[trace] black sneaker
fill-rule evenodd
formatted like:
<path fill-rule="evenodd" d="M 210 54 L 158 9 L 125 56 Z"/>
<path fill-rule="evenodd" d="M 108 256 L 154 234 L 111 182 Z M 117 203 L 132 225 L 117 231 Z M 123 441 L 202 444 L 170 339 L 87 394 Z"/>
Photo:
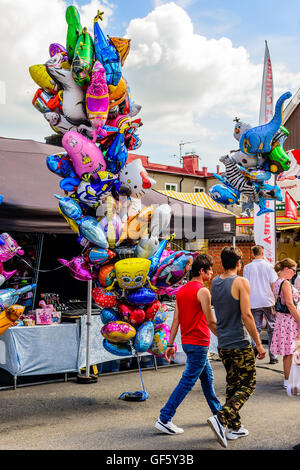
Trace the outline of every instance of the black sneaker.
<path fill-rule="evenodd" d="M 218 441 L 222 447 L 226 448 L 227 446 L 227 441 L 225 433 L 226 431 L 226 427 L 221 424 L 217 416 L 218 415 L 213 415 L 212 417 L 208 418 L 207 422 L 216 436 Z"/>
<path fill-rule="evenodd" d="M 272 358 L 274 359 L 270 359 L 269 364 L 275 364 L 279 363 L 279 360 L 276 358 Z"/>

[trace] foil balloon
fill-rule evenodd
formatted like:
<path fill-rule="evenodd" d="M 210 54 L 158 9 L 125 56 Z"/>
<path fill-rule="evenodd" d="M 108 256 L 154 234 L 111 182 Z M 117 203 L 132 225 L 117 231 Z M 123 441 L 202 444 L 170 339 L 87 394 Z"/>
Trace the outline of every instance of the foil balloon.
<path fill-rule="evenodd" d="M 174 253 L 163 260 L 158 267 L 151 281 L 155 287 L 166 287 L 171 286 L 177 283 L 184 278 L 191 267 L 194 259 L 198 253 L 192 253 L 184 251 Z"/>
<path fill-rule="evenodd" d="M 89 216 L 85 216 L 80 219 L 77 222 L 79 229 L 80 234 L 88 240 L 101 248 L 108 248 L 108 243 L 104 232 L 98 221 L 93 217 Z"/>
<path fill-rule="evenodd" d="M 45 65 L 48 73 L 51 77 L 63 91 L 63 114 L 67 120 L 74 124 L 86 124 L 87 118 L 85 111 L 84 97 L 83 90 L 77 85 L 72 76 L 72 72 L 67 67 L 68 62 L 63 54 L 58 53 L 47 61 Z"/>
<path fill-rule="evenodd" d="M 114 45 L 118 52 L 121 60 L 121 65 L 123 66 L 128 55 L 130 50 L 130 45 L 131 39 L 116 37 L 110 37 L 109 39 L 110 43 Z"/>
<path fill-rule="evenodd" d="M 103 33 L 98 23 L 99 18 L 102 21 L 103 12 L 102 14 L 99 10 L 98 13 L 94 19 L 94 39 L 95 53 L 98 60 L 105 68 L 107 84 L 117 86 L 121 78 L 121 62 L 119 54 L 114 46 L 111 44 L 109 42 Z"/>
<path fill-rule="evenodd" d="M 75 233 L 79 233 L 79 228 L 76 222 L 68 217 L 61 211 L 60 207 L 58 207 L 59 212 L 65 219 L 70 227 Z"/>
<path fill-rule="evenodd" d="M 135 337 L 136 331 L 134 327 L 127 322 L 119 321 L 114 321 L 104 325 L 101 329 L 101 334 L 109 341 L 116 343 L 122 343 L 127 342 Z"/>
<path fill-rule="evenodd" d="M 6 281 L 5 276 L 2 274 L 0 274 L 0 286 Z"/>
<path fill-rule="evenodd" d="M 159 246 L 155 253 L 150 257 L 149 258 L 151 264 L 149 272 L 150 277 L 154 273 L 157 268 L 157 267 L 161 260 L 163 252 L 164 251 L 167 244 L 170 239 L 164 239 L 166 240 L 162 240 L 159 244 Z"/>
<path fill-rule="evenodd" d="M 167 204 L 162 204 L 157 207 L 151 219 L 151 225 L 150 229 L 151 237 L 157 237 L 164 233 L 170 223 L 172 211 L 172 208 Z"/>
<path fill-rule="evenodd" d="M 59 258 L 58 261 L 69 269 L 71 275 L 76 279 L 81 281 L 85 281 L 92 280 L 92 275 L 89 269 L 89 267 L 84 258 L 80 256 L 77 256 L 68 261 L 64 259 Z"/>
<path fill-rule="evenodd" d="M 68 57 L 71 64 L 72 62 L 77 42 L 82 29 L 79 12 L 75 6 L 68 6 L 66 10 L 66 21 L 68 25 L 67 36 L 66 40 Z"/>
<path fill-rule="evenodd" d="M 47 70 L 45 65 L 39 64 L 35 65 L 33 65 L 29 67 L 29 72 L 31 76 L 31 77 L 40 88 L 47 91 L 58 91 L 59 87 L 57 83 L 56 83 L 54 79 L 52 79 Z"/>
<path fill-rule="evenodd" d="M 17 254 L 21 256 L 24 255 L 24 251 L 22 249 L 17 243 L 8 233 L 5 232 L 1 234 L 1 240 L 5 243 L 0 244 L 0 261 L 3 262 L 7 261 L 12 258 Z"/>
<path fill-rule="evenodd" d="M 158 310 L 153 321 L 154 326 L 158 326 L 166 321 L 168 316 L 168 308 L 165 304 L 161 304 L 161 306 Z"/>
<path fill-rule="evenodd" d="M 132 355 L 132 351 L 130 345 L 127 343 L 113 343 L 109 341 L 105 338 L 103 341 L 103 346 L 105 350 L 112 354 L 123 357 L 131 356 Z"/>
<path fill-rule="evenodd" d="M 116 273 L 117 280 L 120 288 L 125 289 L 136 289 L 142 287 L 146 282 L 150 266 L 150 261 L 146 259 L 138 258 L 131 258 L 127 259 L 118 261 L 115 265 Z"/>
<path fill-rule="evenodd" d="M 151 189 L 156 183 L 156 181 L 150 177 L 145 169 L 142 164 L 142 162 L 140 159 L 136 159 L 131 162 L 124 165 L 119 174 L 119 180 L 124 184 L 128 184 L 131 190 L 131 197 L 138 198 L 142 198 L 146 193 L 146 191 Z"/>
<path fill-rule="evenodd" d="M 149 349 L 152 344 L 154 336 L 154 327 L 152 322 L 151 321 L 147 321 L 140 326 L 137 331 L 136 334 L 134 341 L 134 347 L 137 352 L 141 353 L 145 352 Z"/>
<path fill-rule="evenodd" d="M 167 324 L 162 324 L 154 328 L 154 332 L 153 341 L 149 349 L 148 350 L 149 353 L 158 357 L 163 357 L 166 350 L 170 335 L 170 328 Z"/>
<path fill-rule="evenodd" d="M 135 257 L 135 254 L 134 247 L 130 246 L 119 246 L 115 248 L 114 251 L 115 252 L 117 257 L 121 260 L 122 259 L 131 258 Z"/>
<path fill-rule="evenodd" d="M 159 248 L 159 242 L 158 237 L 154 237 L 150 236 L 152 237 L 145 237 L 140 240 L 135 247 L 135 253 L 136 257 L 146 258 L 150 258 L 156 253 Z"/>
<path fill-rule="evenodd" d="M 209 190 L 209 194 L 212 199 L 216 202 L 217 202 L 221 204 L 228 205 L 236 204 L 239 200 L 240 196 L 240 192 L 230 187 L 225 184 L 217 184 L 212 186 Z"/>
<path fill-rule="evenodd" d="M 74 53 L 72 64 L 72 75 L 76 83 L 81 87 L 87 86 L 90 82 L 90 78 L 92 71 L 93 58 L 94 54 L 94 49 L 93 40 L 90 34 L 88 33 L 87 28 L 83 28 L 81 33 L 77 41 Z"/>
<path fill-rule="evenodd" d="M 56 55 L 57 53 L 61 53 L 66 55 L 67 58 L 67 51 L 65 47 L 60 44 L 56 43 L 51 43 L 49 47 L 49 53 L 50 57 L 52 57 Z"/>
<path fill-rule="evenodd" d="M 114 264 L 108 264 L 106 265 L 101 267 L 98 272 L 98 279 L 101 286 L 106 288 L 112 285 L 116 276 L 115 267 L 114 269 Z"/>
<path fill-rule="evenodd" d="M 107 170 L 115 174 L 115 173 L 119 173 L 126 163 L 128 156 L 128 149 L 126 148 L 125 141 L 124 133 L 118 132 L 113 141 L 110 145 L 105 154 L 105 160 L 107 164 Z"/>
<path fill-rule="evenodd" d="M 118 316 L 116 312 L 111 308 L 103 308 L 100 313 L 100 316 L 101 320 L 104 325 L 110 322 L 119 320 L 118 319 Z"/>
<path fill-rule="evenodd" d="M 119 240 L 119 244 L 128 239 L 133 240 L 137 240 L 144 237 L 148 230 L 148 226 L 152 215 L 154 211 L 154 206 L 146 206 L 138 214 L 128 217 L 127 221 L 124 225 L 122 234 L 120 236 Z"/>
<path fill-rule="evenodd" d="M 98 61 L 95 61 L 93 68 L 91 82 L 86 92 L 86 110 L 88 118 L 90 122 L 95 129 L 97 133 L 104 137 L 107 135 L 107 134 L 103 127 L 105 125 L 108 113 L 109 105 L 108 87 L 107 86 L 106 79 L 105 70 L 102 64 Z M 117 173 L 109 168 L 107 169 L 114 173 Z"/>
<path fill-rule="evenodd" d="M 25 310 L 25 306 L 17 305 L 12 305 L 0 313 L 0 335 L 2 335 L 20 316 L 24 311 Z"/>
<path fill-rule="evenodd" d="M 136 325 L 140 325 L 144 321 L 145 317 L 145 312 L 142 308 L 132 307 L 126 304 L 123 304 L 123 303 L 118 305 L 118 310 L 123 320 L 127 322 L 136 327 Z"/>
<path fill-rule="evenodd" d="M 166 305 L 161 303 L 159 300 L 156 300 L 150 304 L 147 305 L 145 309 L 145 319 L 151 321 L 153 321 L 156 317 L 157 314 L 160 313 L 163 315 L 168 311 L 168 309 Z"/>
<path fill-rule="evenodd" d="M 11 288 L 4 289 L 0 290 L 0 305 L 2 309 L 6 309 L 14 304 L 18 301 L 19 297 L 26 293 L 31 291 L 36 288 L 36 284 L 31 284 L 16 290 Z"/>
<path fill-rule="evenodd" d="M 104 289 L 97 287 L 92 290 L 92 296 L 96 304 L 100 306 L 100 307 L 111 308 L 116 307 L 118 304 L 118 298 L 116 294 L 104 291 Z"/>
<path fill-rule="evenodd" d="M 55 194 L 54 196 L 59 200 L 59 206 L 62 213 L 70 219 L 75 220 L 77 220 L 81 218 L 83 214 L 82 211 L 81 207 L 77 204 L 75 200 L 67 196 L 63 197 L 59 195 Z"/>
<path fill-rule="evenodd" d="M 95 174 L 99 171 L 104 171 L 106 168 L 106 163 L 103 155 L 100 149 L 90 140 L 88 138 L 77 132 L 69 131 L 63 136 L 62 143 L 69 156 L 73 163 L 74 169 L 78 177 L 82 177 L 86 173 L 93 173 Z"/>
<path fill-rule="evenodd" d="M 46 163 L 49 170 L 53 173 L 61 177 L 62 178 L 68 178 L 66 177 L 76 178 L 77 176 L 74 169 L 73 165 L 70 159 L 67 154 L 68 153 L 57 153 L 59 154 L 55 154 L 48 156 L 47 155 Z"/>
<path fill-rule="evenodd" d="M 33 106 L 45 116 L 51 112 L 57 111 L 61 111 L 62 107 L 62 103 L 59 94 L 56 92 L 52 92 L 44 90 L 40 87 L 36 92 L 32 100 Z"/>
<path fill-rule="evenodd" d="M 109 261 L 115 257 L 115 253 L 107 249 L 96 247 L 89 249 L 84 255 L 84 257 L 88 263 L 96 264 L 101 265 Z"/>
<path fill-rule="evenodd" d="M 127 301 L 131 304 L 144 306 L 144 305 L 152 303 L 155 299 L 156 295 L 154 291 L 152 289 L 145 287 L 143 287 L 136 290 L 130 290 L 125 292 L 125 296 Z"/>
<path fill-rule="evenodd" d="M 259 126 L 251 128 L 241 135 L 239 143 L 240 143 L 240 150 L 246 154 L 253 154 L 269 153 L 271 150 L 271 146 L 272 140 L 274 136 L 280 127 L 282 123 L 282 111 L 283 105 L 285 100 L 289 99 L 293 95 L 289 92 L 287 92 L 281 95 L 276 104 L 274 114 L 272 119 L 266 124 Z"/>

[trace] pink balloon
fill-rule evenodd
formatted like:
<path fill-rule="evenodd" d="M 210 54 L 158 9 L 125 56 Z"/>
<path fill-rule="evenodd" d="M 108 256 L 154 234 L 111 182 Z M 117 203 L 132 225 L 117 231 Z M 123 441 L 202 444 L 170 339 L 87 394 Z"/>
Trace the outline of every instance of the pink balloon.
<path fill-rule="evenodd" d="M 1 233 L 1 238 L 4 242 L 4 243 L 0 245 L 0 261 L 3 262 L 7 261 L 12 258 L 17 254 L 22 255 L 20 256 L 24 255 L 24 252 L 14 239 L 7 233 Z"/>
<path fill-rule="evenodd" d="M 72 276 L 76 279 L 81 281 L 85 281 L 92 280 L 92 275 L 89 269 L 89 267 L 83 257 L 79 256 L 73 258 L 69 261 L 59 258 L 58 261 L 62 264 L 68 267 L 69 270 Z"/>
<path fill-rule="evenodd" d="M 106 163 L 103 154 L 96 144 L 86 137 L 79 133 L 74 131 L 68 131 L 63 135 L 62 143 L 69 156 L 72 161 L 77 176 L 81 178 L 83 174 L 101 171 L 106 171 Z"/>

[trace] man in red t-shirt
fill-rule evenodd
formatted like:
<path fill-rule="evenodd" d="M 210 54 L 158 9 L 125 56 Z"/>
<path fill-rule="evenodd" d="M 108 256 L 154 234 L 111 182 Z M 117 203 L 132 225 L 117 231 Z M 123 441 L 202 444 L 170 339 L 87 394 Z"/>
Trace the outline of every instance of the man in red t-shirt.
<path fill-rule="evenodd" d="M 176 302 L 168 346 L 165 355 L 166 359 L 170 362 L 171 357 L 175 358 L 174 341 L 180 325 L 182 346 L 187 357 L 186 362 L 186 366 L 181 378 L 166 404 L 160 411 L 160 416 L 154 426 L 159 430 L 168 434 L 175 434 L 184 433 L 183 429 L 179 428 L 172 422 L 172 418 L 175 414 L 177 408 L 196 383 L 199 377 L 204 395 L 211 410 L 214 414 L 222 408 L 221 404 L 215 394 L 213 383 L 213 372 L 207 357 L 210 340 L 210 329 L 216 336 L 216 323 L 211 306 L 211 296 L 209 290 L 204 287 L 203 283 L 210 280 L 213 274 L 212 266 L 214 261 L 211 256 L 207 254 L 199 254 L 193 263 L 191 270 L 191 275 L 192 279 L 179 290 L 176 296 Z"/>

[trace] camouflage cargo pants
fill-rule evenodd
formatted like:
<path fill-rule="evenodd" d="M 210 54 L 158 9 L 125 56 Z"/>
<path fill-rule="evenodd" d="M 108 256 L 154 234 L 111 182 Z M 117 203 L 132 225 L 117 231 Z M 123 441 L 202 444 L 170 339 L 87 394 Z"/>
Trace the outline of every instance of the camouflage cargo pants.
<path fill-rule="evenodd" d="M 228 426 L 229 429 L 238 430 L 241 425 L 239 410 L 243 406 L 255 389 L 256 383 L 256 372 L 255 357 L 253 347 L 251 346 L 241 349 L 228 349 L 218 348 L 219 354 L 227 373 L 226 378 L 226 401 L 221 410 L 217 414 L 220 421 L 224 426 Z"/>

